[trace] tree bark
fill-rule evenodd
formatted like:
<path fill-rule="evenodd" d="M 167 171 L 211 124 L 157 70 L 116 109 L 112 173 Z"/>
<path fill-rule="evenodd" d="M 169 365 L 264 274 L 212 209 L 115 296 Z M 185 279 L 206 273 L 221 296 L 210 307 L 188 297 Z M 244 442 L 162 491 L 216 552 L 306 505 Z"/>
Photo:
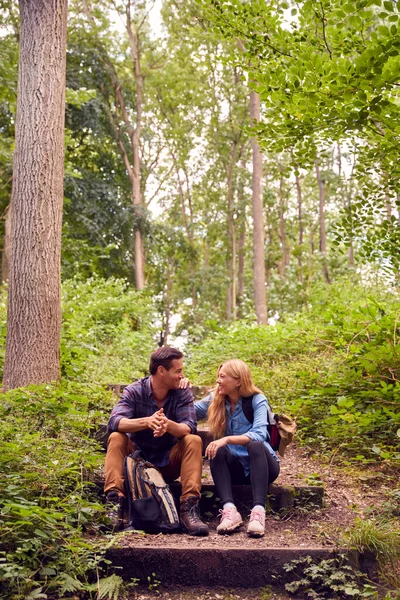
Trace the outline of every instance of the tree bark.
<path fill-rule="evenodd" d="M 227 320 L 236 320 L 236 235 L 234 219 L 234 212 L 233 197 L 234 193 L 233 186 L 233 181 L 234 169 L 236 161 L 236 142 L 234 142 L 230 162 L 228 166 L 227 191 L 227 227 L 228 241 L 227 264 L 227 269 L 229 284 L 227 287 L 226 308 L 226 316 Z"/>
<path fill-rule="evenodd" d="M 285 217 L 284 194 L 283 185 L 284 181 L 283 179 L 283 175 L 280 176 L 279 197 L 279 223 L 280 237 L 282 253 L 282 258 L 279 267 L 280 278 L 284 279 L 286 267 L 288 264 L 288 258 L 286 238 Z"/>
<path fill-rule="evenodd" d="M 326 256 L 326 237 L 325 216 L 324 212 L 325 202 L 325 185 L 321 175 L 318 160 L 315 160 L 315 166 L 316 174 L 319 190 L 319 218 L 320 240 L 320 245 L 319 249 L 322 256 L 322 262 L 323 274 L 325 279 L 327 283 L 330 283 L 330 279 L 327 265 Z"/>
<path fill-rule="evenodd" d="M 262 155 L 256 138 L 252 138 L 252 144 L 253 162 L 252 185 L 253 225 L 254 274 L 254 297 L 257 320 L 259 324 L 267 324 L 268 321 L 265 285 L 265 271 L 264 238 L 263 201 L 262 186 Z M 255 91 L 251 91 L 250 96 L 250 113 L 252 124 L 259 122 L 260 118 L 260 100 L 259 96 Z"/>
<path fill-rule="evenodd" d="M 302 200 L 302 192 L 300 180 L 300 176 L 296 175 L 297 204 L 298 208 L 298 243 L 299 247 L 298 254 L 298 277 L 300 284 L 303 280 L 303 269 L 302 260 L 303 238 L 303 223 Z"/>
<path fill-rule="evenodd" d="M 5 227 L 3 248 L 2 255 L 2 262 L 1 279 L 2 283 L 7 282 L 9 277 L 10 260 L 11 242 L 11 209 L 9 204 L 5 211 Z"/>
<path fill-rule="evenodd" d="M 140 216 L 140 210 L 142 206 L 142 201 L 140 185 L 140 156 L 139 152 L 142 121 L 143 99 L 143 87 L 144 81 L 141 67 L 139 45 L 139 34 L 137 30 L 133 31 L 129 6 L 127 9 L 126 29 L 128 34 L 130 45 L 136 84 L 136 127 L 132 130 L 131 139 L 133 162 L 133 177 L 132 198 L 135 211 L 137 216 Z M 142 235 L 140 227 L 140 224 L 136 223 L 135 232 L 135 280 L 136 288 L 140 290 L 144 288 L 145 284 L 144 269 L 144 255 Z"/>
<path fill-rule="evenodd" d="M 21 25 L 16 132 L 16 141 L 13 170 L 14 175 L 11 206 L 11 260 L 10 267 L 6 351 L 3 383 L 6 389 L 58 380 L 60 376 L 60 343 L 61 313 L 60 266 L 64 163 L 65 70 L 66 60 L 67 0 L 19 0 Z"/>

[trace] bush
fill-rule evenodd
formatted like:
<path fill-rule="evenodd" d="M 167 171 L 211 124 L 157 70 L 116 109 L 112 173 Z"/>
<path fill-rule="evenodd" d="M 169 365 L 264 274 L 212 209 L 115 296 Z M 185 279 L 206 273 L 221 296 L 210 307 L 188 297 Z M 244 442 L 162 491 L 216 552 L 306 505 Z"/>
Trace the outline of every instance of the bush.
<path fill-rule="evenodd" d="M 128 383 L 147 374 L 149 356 L 155 345 L 155 329 L 152 324 L 155 320 L 155 312 L 152 300 L 146 293 L 132 290 L 125 280 L 112 278 L 105 280 L 95 276 L 85 281 L 75 278 L 64 282 L 62 288 L 62 307 L 63 319 L 61 337 L 61 371 L 62 377 L 83 382 L 112 383 Z M 6 329 L 6 299 L 7 289 L 4 285 L 0 290 L 0 380 L 3 376 Z"/>
<path fill-rule="evenodd" d="M 87 382 L 110 383 L 127 383 L 147 373 L 149 355 L 154 348 L 154 330 L 151 324 L 154 319 L 153 305 L 149 297 L 144 293 L 131 290 L 126 281 L 112 278 L 106 280 L 94 277 L 85 281 L 74 279 L 63 282 L 63 323 L 61 345 L 61 354 L 62 376 Z"/>
<path fill-rule="evenodd" d="M 190 363 L 187 371 L 192 380 L 207 385 L 214 383 L 218 364 L 232 357 L 244 359 L 250 366 L 256 383 L 266 394 L 274 409 L 290 411 L 297 417 L 302 440 L 327 452 L 338 449 L 353 461 L 367 462 L 378 457 L 391 463 L 397 463 L 400 458 L 398 447 L 400 432 L 400 371 L 398 294 L 392 290 L 339 283 L 331 286 L 320 286 L 314 289 L 306 310 L 275 325 L 268 327 L 239 322 L 211 336 L 201 346 L 188 348 Z"/>
<path fill-rule="evenodd" d="M 92 482 L 96 471 L 103 462 L 103 455 L 98 444 L 91 435 L 110 410 L 113 400 L 110 393 L 93 386 L 84 386 L 66 382 L 59 386 L 33 386 L 9 392 L 0 396 L 0 437 L 1 441 L 0 464 L 0 527 L 1 531 L 0 562 L 1 597 L 6 599 L 46 598 L 49 593 L 61 597 L 67 592 L 83 589 L 96 578 L 96 572 L 104 572 L 106 568 L 104 560 L 105 542 L 98 542 L 92 534 L 97 532 L 104 517 L 103 507 L 99 504 L 97 490 Z"/>

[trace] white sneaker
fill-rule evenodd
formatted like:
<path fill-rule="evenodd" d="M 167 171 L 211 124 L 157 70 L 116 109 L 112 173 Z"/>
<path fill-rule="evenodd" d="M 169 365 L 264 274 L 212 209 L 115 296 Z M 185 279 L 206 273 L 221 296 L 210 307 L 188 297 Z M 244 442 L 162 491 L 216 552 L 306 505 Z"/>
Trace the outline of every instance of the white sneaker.
<path fill-rule="evenodd" d="M 233 531 L 242 525 L 243 521 L 241 516 L 237 509 L 233 506 L 220 511 L 221 517 L 221 521 L 217 528 L 217 532 L 220 534 L 229 533 Z"/>
<path fill-rule="evenodd" d="M 252 509 L 249 522 L 247 529 L 247 534 L 251 537 L 260 537 L 264 536 L 265 532 L 265 511 L 257 508 Z"/>

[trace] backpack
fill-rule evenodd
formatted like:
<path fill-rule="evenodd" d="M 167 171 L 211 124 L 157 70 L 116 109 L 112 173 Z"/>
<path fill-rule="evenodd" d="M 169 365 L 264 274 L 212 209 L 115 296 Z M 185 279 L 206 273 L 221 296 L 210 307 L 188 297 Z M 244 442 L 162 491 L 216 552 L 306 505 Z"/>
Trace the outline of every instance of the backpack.
<path fill-rule="evenodd" d="M 274 414 L 268 404 L 268 417 L 267 430 L 269 434 L 269 438 L 268 442 L 274 451 L 279 451 L 280 456 L 283 456 L 286 448 L 293 440 L 297 426 L 295 422 L 286 415 L 282 415 Z M 242 398 L 242 406 L 243 412 L 247 420 L 252 424 L 254 420 L 253 396 L 254 395 Z"/>
<path fill-rule="evenodd" d="M 174 500 L 169 487 L 165 482 L 161 474 L 153 464 L 143 459 L 139 450 L 125 458 L 124 463 L 125 490 L 129 508 L 129 526 L 135 529 L 139 529 L 149 533 L 175 533 L 180 530 L 180 523 Z"/>

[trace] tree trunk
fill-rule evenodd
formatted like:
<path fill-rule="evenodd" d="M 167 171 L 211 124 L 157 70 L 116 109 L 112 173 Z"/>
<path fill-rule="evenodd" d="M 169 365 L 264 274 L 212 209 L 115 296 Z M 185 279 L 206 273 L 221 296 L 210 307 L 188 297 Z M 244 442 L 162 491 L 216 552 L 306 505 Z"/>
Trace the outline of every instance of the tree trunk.
<path fill-rule="evenodd" d="M 233 196 L 234 192 L 233 187 L 233 176 L 236 159 L 236 143 L 234 142 L 232 150 L 231 159 L 228 168 L 227 195 L 228 204 L 227 209 L 227 226 L 228 242 L 227 265 L 227 271 L 229 283 L 227 287 L 226 308 L 226 316 L 227 320 L 236 320 L 236 235 L 234 219 L 234 215 Z"/>
<path fill-rule="evenodd" d="M 296 175 L 296 184 L 298 207 L 298 243 L 299 247 L 298 254 L 298 278 L 301 284 L 303 280 L 302 253 L 303 241 L 303 226 L 302 203 L 302 193 L 300 179 L 298 175 Z"/>
<path fill-rule="evenodd" d="M 140 154 L 139 154 L 143 104 L 143 87 L 144 81 L 141 69 L 138 32 L 133 30 L 130 12 L 127 8 L 127 15 L 126 28 L 129 38 L 135 78 L 137 88 L 136 93 L 136 127 L 132 130 L 131 139 L 133 162 L 133 177 L 132 198 L 135 211 L 137 215 L 141 213 L 142 201 L 140 185 Z M 135 280 L 136 288 L 140 290 L 144 288 L 145 284 L 144 269 L 144 255 L 142 235 L 139 221 L 135 225 Z"/>
<path fill-rule="evenodd" d="M 259 324 L 267 324 L 268 321 L 265 285 L 265 270 L 264 237 L 263 202 L 262 185 L 262 155 L 258 144 L 256 138 L 252 138 L 252 145 L 253 161 L 252 184 L 253 224 L 254 273 L 254 295 L 256 316 Z M 252 124 L 260 121 L 260 100 L 259 96 L 255 91 L 251 91 L 250 96 L 250 113 Z"/>
<path fill-rule="evenodd" d="M 4 283 L 8 281 L 9 276 L 10 258 L 11 244 L 10 240 L 11 236 L 11 212 L 10 205 L 8 205 L 5 211 L 5 228 L 4 241 L 2 255 L 2 261 L 1 282 Z"/>
<path fill-rule="evenodd" d="M 168 346 L 168 340 L 170 333 L 171 304 L 172 296 L 172 259 L 168 256 L 167 271 L 167 285 L 166 296 L 165 319 L 165 324 L 163 345 Z"/>
<path fill-rule="evenodd" d="M 319 218 L 320 240 L 320 247 L 319 247 L 322 257 L 322 264 L 324 277 L 327 283 L 330 283 L 330 279 L 327 265 L 326 256 L 326 238 L 325 217 L 324 213 L 325 197 L 325 185 L 321 175 L 318 160 L 315 160 L 315 166 L 316 174 L 319 190 Z"/>
<path fill-rule="evenodd" d="M 246 224 L 245 189 L 245 183 L 243 174 L 246 170 L 246 159 L 242 157 L 241 166 L 241 171 L 242 175 L 239 180 L 237 204 L 238 204 L 237 233 L 239 237 L 238 242 L 238 282 L 237 297 L 238 315 L 240 319 L 243 316 L 242 311 L 242 306 L 244 294 L 244 279 L 245 257 Z"/>
<path fill-rule="evenodd" d="M 137 289 L 143 289 L 145 285 L 144 268 L 145 261 L 141 228 L 141 224 L 143 217 L 143 206 L 141 190 L 140 153 L 140 140 L 142 123 L 144 78 L 141 68 L 139 45 L 139 34 L 140 26 L 135 26 L 132 22 L 132 12 L 135 8 L 134 3 L 128 2 L 126 6 L 126 21 L 125 26 L 129 41 L 133 67 L 133 71 L 136 84 L 136 105 L 135 126 L 133 122 L 131 112 L 127 109 L 123 91 L 114 65 L 111 61 L 101 39 L 97 35 L 97 41 L 99 49 L 99 55 L 111 79 L 115 94 L 116 114 L 108 107 L 107 114 L 116 140 L 131 184 L 131 193 L 134 212 L 134 248 L 135 284 Z M 83 0 L 84 10 L 95 32 L 97 31 L 96 22 L 89 6 L 88 0 Z M 120 125 L 121 119 L 125 124 L 127 133 L 129 137 L 131 157 L 121 132 Z M 109 101 L 107 95 L 100 84 L 100 89 L 104 96 L 106 107 Z"/>
<path fill-rule="evenodd" d="M 60 339 L 61 315 L 60 264 L 63 185 L 66 41 L 67 19 L 67 0 L 20 0 L 20 48 L 16 132 L 11 209 L 11 260 L 10 267 L 6 351 L 3 383 L 6 389 L 58 380 L 60 376 Z"/>
<path fill-rule="evenodd" d="M 245 229 L 243 224 L 241 229 L 239 238 L 238 247 L 238 293 L 237 291 L 238 304 L 239 308 L 242 305 L 244 293 L 244 277 L 245 255 Z M 239 315 L 242 316 L 242 314 Z"/>
<path fill-rule="evenodd" d="M 285 273 L 286 267 L 288 264 L 287 245 L 286 241 L 285 218 L 284 213 L 285 213 L 283 184 L 284 180 L 282 174 L 280 178 L 279 195 L 279 223 L 280 237 L 282 253 L 282 257 L 279 269 L 280 276 L 283 280 Z"/>

